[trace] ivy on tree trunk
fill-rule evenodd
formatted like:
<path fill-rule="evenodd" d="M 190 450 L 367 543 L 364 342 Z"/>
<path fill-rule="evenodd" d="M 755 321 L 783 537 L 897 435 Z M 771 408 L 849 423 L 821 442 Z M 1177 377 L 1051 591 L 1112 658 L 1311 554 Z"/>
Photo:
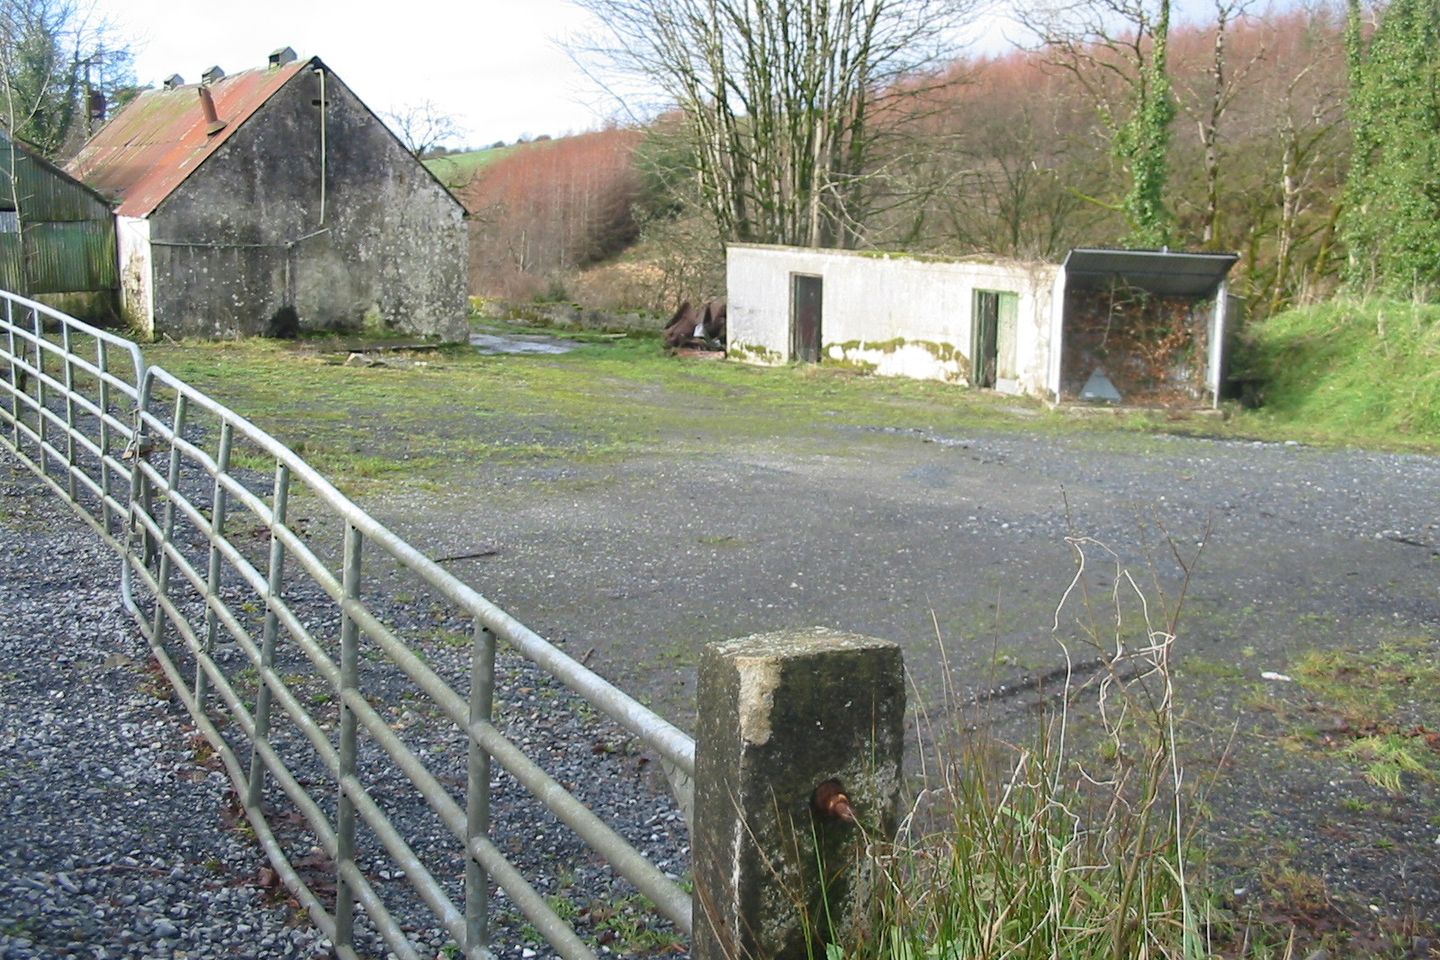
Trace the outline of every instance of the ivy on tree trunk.
<path fill-rule="evenodd" d="M 1364 34 L 1359 0 L 1350 0 L 1347 39 L 1351 84 L 1348 108 L 1354 142 L 1341 231 L 1348 248 L 1348 280 L 1354 287 L 1396 295 L 1434 297 L 1440 293 L 1440 5 L 1434 0 L 1392 0 L 1368 42 Z"/>

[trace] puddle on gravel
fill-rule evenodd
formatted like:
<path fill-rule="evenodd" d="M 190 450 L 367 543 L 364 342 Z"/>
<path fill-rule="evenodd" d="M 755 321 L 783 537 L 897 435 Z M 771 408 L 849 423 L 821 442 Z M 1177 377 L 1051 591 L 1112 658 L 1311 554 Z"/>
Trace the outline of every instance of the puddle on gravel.
<path fill-rule="evenodd" d="M 481 354 L 544 354 L 551 355 L 569 352 L 581 346 L 579 342 L 538 335 L 503 334 L 487 333 L 473 333 L 468 340 Z"/>

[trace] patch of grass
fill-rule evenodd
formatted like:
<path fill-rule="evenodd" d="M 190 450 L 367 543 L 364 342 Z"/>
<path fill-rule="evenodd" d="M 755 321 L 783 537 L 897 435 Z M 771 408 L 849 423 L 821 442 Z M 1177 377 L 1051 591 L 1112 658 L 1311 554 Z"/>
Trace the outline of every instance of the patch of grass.
<path fill-rule="evenodd" d="M 1016 744 L 967 733 L 956 750 L 950 731 L 969 728 L 965 717 L 945 715 L 933 727 L 922 718 L 920 732 L 937 756 L 926 768 L 944 772 L 919 794 L 894 845 L 866 836 L 864 849 L 874 851 L 878 890 L 868 917 L 848 931 L 833 929 L 828 906 L 810 919 L 814 931 L 830 930 L 826 960 L 955 960 L 959 958 L 1062 957 L 1077 960 L 1142 957 L 1201 957 L 1207 955 L 1205 895 L 1194 874 L 1193 831 L 1176 755 L 1170 660 L 1174 634 L 1131 612 L 1144 601 L 1114 555 L 1090 541 L 1072 540 L 1079 556 L 1102 552 L 1115 563 L 1114 582 L 1123 585 L 1092 610 L 1086 588 L 1073 585 L 1055 616 L 1066 659 L 1099 658 L 1094 685 L 1078 677 L 1041 720 L 1036 736 Z M 1083 712 L 1095 736 L 1080 735 L 1077 721 Z M 1082 636 L 1069 639 L 1072 625 Z"/>
<path fill-rule="evenodd" d="M 1058 429 L 1068 422 L 1024 401 L 964 391 L 942 384 L 868 378 L 822 367 L 762 369 L 731 363 L 693 364 L 665 356 L 656 338 L 633 335 L 619 340 L 600 338 L 560 356 L 484 356 L 463 345 L 425 352 L 423 365 L 349 367 L 326 362 L 309 343 L 294 345 L 259 340 L 154 344 L 146 348 L 149 359 L 231 407 L 286 443 L 348 492 L 373 486 L 430 482 L 481 465 L 610 462 L 627 455 L 682 445 L 710 452 L 755 439 L 786 441 L 844 456 L 846 431 L 912 430 L 953 435 L 1025 422 L 1027 429 Z M 236 464 L 267 472 L 274 468 L 264 456 L 237 450 Z"/>
<path fill-rule="evenodd" d="M 1374 650 L 1311 651 L 1301 656 L 1291 669 L 1302 692 L 1310 701 L 1309 708 L 1335 717 L 1323 731 L 1297 724 L 1296 731 L 1311 746 L 1335 748 L 1340 756 L 1361 767 L 1366 780 L 1393 795 L 1403 795 L 1407 778 L 1440 783 L 1440 735 L 1435 729 L 1440 723 L 1440 663 L 1435 662 L 1435 641 L 1425 638 L 1381 642 Z"/>
<path fill-rule="evenodd" d="M 710 455 L 750 442 L 774 442 L 831 456 L 870 455 L 887 434 L 968 439 L 999 429 L 1048 434 L 1084 433 L 1086 445 L 1141 455 L 1156 446 L 1156 432 L 1282 438 L 1299 434 L 1322 442 L 1389 441 L 1401 446 L 1434 446 L 1440 433 L 1419 411 L 1440 399 L 1440 364 L 1376 377 L 1420 405 L 1397 420 L 1360 415 L 1364 428 L 1316 427 L 1326 415 L 1277 401 L 1263 411 L 1221 419 L 1174 420 L 1145 414 L 1074 419 L 1033 401 L 929 381 L 864 376 L 832 364 L 759 367 L 736 362 L 694 363 L 667 356 L 652 336 L 600 337 L 564 331 L 583 345 L 566 355 L 482 355 L 463 343 L 415 352 L 391 351 L 384 366 L 352 367 L 333 362 L 344 342 L 320 338 L 290 344 L 262 340 L 150 344 L 146 356 L 247 417 L 289 445 L 351 495 L 398 487 L 429 491 L 484 467 L 605 464 L 650 451 L 682 449 Z M 274 466 L 264 456 L 236 445 L 235 464 L 268 473 Z M 1401 338 L 1399 321 L 1388 327 L 1391 339 Z M 1414 336 L 1421 337 L 1422 317 L 1413 321 Z"/>
<path fill-rule="evenodd" d="M 1282 863 L 1270 862 L 1262 867 L 1260 880 L 1267 892 L 1269 902 L 1288 917 L 1296 920 L 1323 914 L 1330 907 L 1331 897 L 1325 880 L 1322 876 Z"/>
<path fill-rule="evenodd" d="M 1406 773 L 1432 782 L 1440 781 L 1440 776 L 1423 737 L 1392 733 L 1359 738 L 1344 749 L 1346 755 L 1364 764 L 1366 780 L 1395 795 L 1403 794 L 1403 780 Z"/>
<path fill-rule="evenodd" d="M 1339 712 L 1352 728 L 1363 731 L 1395 721 L 1394 714 L 1403 704 L 1432 718 L 1440 718 L 1440 664 L 1435 659 L 1436 641 L 1426 638 L 1384 641 L 1373 650 L 1347 649 L 1306 652 L 1293 664 L 1290 671 L 1301 686 L 1324 705 Z"/>
<path fill-rule="evenodd" d="M 473 638 L 470 634 L 442 628 L 435 628 L 430 631 L 427 642 L 433 644 L 440 644 L 455 649 L 467 649 L 474 643 Z"/>
<path fill-rule="evenodd" d="M 580 912 L 579 908 L 570 900 L 564 896 L 552 895 L 545 898 L 551 910 L 562 920 L 573 925 L 573 922 Z"/>
<path fill-rule="evenodd" d="M 1399 446 L 1434 449 L 1440 436 L 1440 305 L 1380 300 L 1341 300 L 1280 313 L 1251 328 L 1237 365 L 1245 375 L 1263 382 L 1263 408 L 1245 419 L 1257 424 L 1281 425 L 1302 431 L 1309 438 L 1346 444 L 1364 440 Z"/>
<path fill-rule="evenodd" d="M 623 956 L 654 954 L 672 954 L 684 951 L 685 943 L 673 930 L 655 927 L 651 918 L 655 915 L 654 907 L 643 897 L 637 894 L 607 903 L 592 903 L 588 910 L 596 936 L 596 942 Z"/>
<path fill-rule="evenodd" d="M 422 162 L 449 189 L 457 189 L 466 186 L 479 171 L 501 159 L 525 148 L 529 144 L 516 144 L 450 154 L 439 157 L 433 157 Z"/>
<path fill-rule="evenodd" d="M 722 548 L 738 549 L 747 546 L 746 541 L 735 535 L 701 535 L 696 538 L 696 542 L 701 545 Z"/>

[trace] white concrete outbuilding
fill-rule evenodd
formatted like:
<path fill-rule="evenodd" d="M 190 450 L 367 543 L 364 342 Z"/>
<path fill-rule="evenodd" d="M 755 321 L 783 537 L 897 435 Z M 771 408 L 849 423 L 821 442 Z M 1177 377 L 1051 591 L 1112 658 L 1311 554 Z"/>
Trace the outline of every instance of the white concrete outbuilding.
<path fill-rule="evenodd" d="M 897 254 L 734 244 L 727 251 L 728 349 L 731 357 L 756 363 L 835 362 L 851 364 L 878 374 L 941 380 L 1061 401 L 1080 400 L 1196 406 L 1216 403 L 1223 377 L 1226 328 L 1239 305 L 1227 292 L 1226 277 L 1237 256 L 1229 253 L 1073 249 L 1062 264 L 972 258 L 952 260 Z"/>

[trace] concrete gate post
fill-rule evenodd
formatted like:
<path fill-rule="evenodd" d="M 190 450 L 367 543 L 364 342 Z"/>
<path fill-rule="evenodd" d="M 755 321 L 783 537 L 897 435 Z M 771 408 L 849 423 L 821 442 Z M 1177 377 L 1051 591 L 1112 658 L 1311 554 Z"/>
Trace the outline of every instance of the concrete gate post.
<path fill-rule="evenodd" d="M 825 943 L 848 944 L 863 935 L 874 878 L 871 845 L 893 839 L 902 766 L 905 684 L 901 652 L 893 642 L 817 628 L 768 634 L 710 644 L 703 652 L 699 673 L 695 811 L 692 838 L 695 891 L 695 925 L 692 952 L 696 960 L 799 960 L 825 956 Z"/>

